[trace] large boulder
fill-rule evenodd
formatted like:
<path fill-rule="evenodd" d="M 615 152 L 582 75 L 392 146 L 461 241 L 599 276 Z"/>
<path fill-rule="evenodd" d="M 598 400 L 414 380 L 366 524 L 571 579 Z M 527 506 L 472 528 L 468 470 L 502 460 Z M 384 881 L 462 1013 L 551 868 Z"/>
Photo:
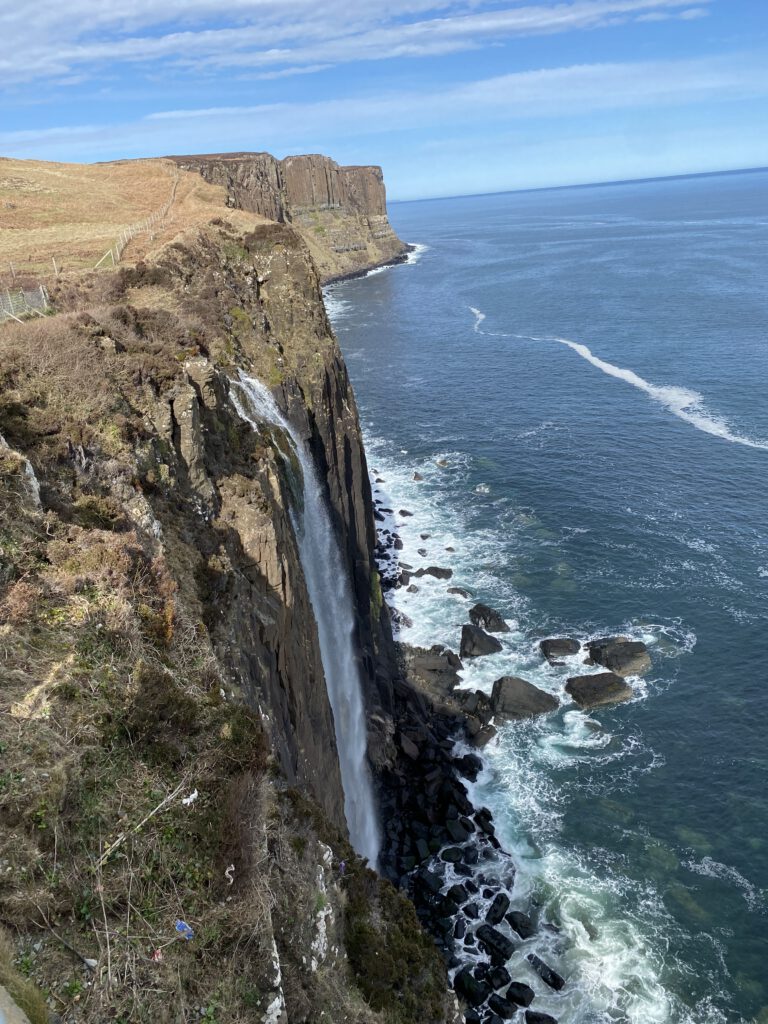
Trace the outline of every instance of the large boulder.
<path fill-rule="evenodd" d="M 488 1000 L 488 1005 L 490 1010 L 504 1020 L 511 1020 L 515 1015 L 517 1011 L 517 1005 L 495 992 Z"/>
<path fill-rule="evenodd" d="M 542 1012 L 527 1010 L 525 1018 L 525 1024 L 558 1024 L 557 1019 L 548 1014 Z"/>
<path fill-rule="evenodd" d="M 535 996 L 535 992 L 531 987 L 521 982 L 512 982 L 507 990 L 506 995 L 507 999 L 521 1006 L 525 1007 L 530 1006 Z"/>
<path fill-rule="evenodd" d="M 510 900 L 506 893 L 501 892 L 496 895 L 488 909 L 486 916 L 486 921 L 492 925 L 499 925 L 504 918 L 509 908 Z"/>
<path fill-rule="evenodd" d="M 490 633 L 509 632 L 510 629 L 499 612 L 486 605 L 478 602 L 469 612 L 469 617 L 472 624 L 481 627 Z"/>
<path fill-rule="evenodd" d="M 524 940 L 532 937 L 535 933 L 536 929 L 530 916 L 520 911 L 514 910 L 506 914 L 506 919 L 511 928 L 519 934 Z"/>
<path fill-rule="evenodd" d="M 526 958 L 539 976 L 546 984 L 555 990 L 560 990 L 564 987 L 565 983 L 564 979 L 555 971 L 534 953 L 529 953 Z"/>
<path fill-rule="evenodd" d="M 588 643 L 588 650 L 591 661 L 608 669 L 617 675 L 624 677 L 645 674 L 653 665 L 646 645 L 639 641 L 633 641 L 623 637 L 610 637 L 601 639 Z"/>
<path fill-rule="evenodd" d="M 413 575 L 418 578 L 420 578 L 428 575 L 438 579 L 449 580 L 453 574 L 453 569 L 441 567 L 430 566 L 428 567 L 418 569 Z"/>
<path fill-rule="evenodd" d="M 573 656 L 579 652 L 580 648 L 580 643 L 576 640 L 571 638 L 564 637 L 560 638 L 550 638 L 540 641 L 539 646 L 542 655 L 552 664 L 559 663 L 563 657 Z"/>
<path fill-rule="evenodd" d="M 476 625 L 463 625 L 462 630 L 460 649 L 460 658 L 477 657 L 499 652 L 503 649 L 501 642 Z"/>
<path fill-rule="evenodd" d="M 556 709 L 560 704 L 556 698 L 521 678 L 510 676 L 506 676 L 494 681 L 491 698 L 491 706 L 494 714 L 512 719 L 522 719 L 550 712 Z"/>
<path fill-rule="evenodd" d="M 506 963 L 513 954 L 515 947 L 513 941 L 492 926 L 484 923 L 476 930 L 477 939 L 490 955 L 493 964 L 498 965 Z"/>
<path fill-rule="evenodd" d="M 446 694 L 451 693 L 460 681 L 459 672 L 463 667 L 459 657 L 449 649 L 437 644 L 429 649 L 413 647 L 405 648 L 405 658 L 410 675 L 425 682 L 431 688 L 436 688 Z"/>
<path fill-rule="evenodd" d="M 475 978 L 468 967 L 464 967 L 454 976 L 453 987 L 458 996 L 471 1006 L 476 1007 L 482 1005 L 493 991 L 485 981 L 480 981 Z"/>
<path fill-rule="evenodd" d="M 606 672 L 593 675 L 572 677 L 567 680 L 565 690 L 581 708 L 592 708 L 603 705 L 629 700 L 633 695 L 633 689 L 623 678 L 611 672 Z"/>

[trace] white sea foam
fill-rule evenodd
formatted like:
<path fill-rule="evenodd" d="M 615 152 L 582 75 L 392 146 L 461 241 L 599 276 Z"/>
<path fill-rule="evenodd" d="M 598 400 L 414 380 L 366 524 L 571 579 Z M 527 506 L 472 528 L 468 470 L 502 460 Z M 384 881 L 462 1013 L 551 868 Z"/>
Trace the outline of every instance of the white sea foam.
<path fill-rule="evenodd" d="M 742 875 L 733 867 L 714 860 L 707 856 L 700 861 L 689 860 L 685 866 L 691 871 L 697 874 L 727 882 L 741 889 L 745 900 L 750 910 L 763 912 L 767 909 L 765 896 L 757 887 Z"/>
<path fill-rule="evenodd" d="M 689 388 L 673 385 L 655 385 L 649 382 L 630 369 L 617 366 L 594 355 L 586 345 L 569 339 L 552 335 L 536 336 L 511 333 L 492 333 L 481 330 L 481 325 L 487 316 L 478 309 L 470 306 L 470 310 L 475 317 L 474 332 L 496 337 L 509 337 L 523 340 L 556 342 L 570 348 L 581 357 L 607 375 L 623 381 L 640 390 L 680 419 L 699 430 L 727 441 L 755 449 L 768 450 L 768 441 L 755 439 L 734 432 L 724 418 L 706 410 L 703 396 Z"/>
<path fill-rule="evenodd" d="M 405 262 L 409 265 L 413 265 L 423 257 L 424 253 L 428 251 L 430 247 L 428 245 L 420 243 L 413 243 L 413 249 L 408 254 Z"/>

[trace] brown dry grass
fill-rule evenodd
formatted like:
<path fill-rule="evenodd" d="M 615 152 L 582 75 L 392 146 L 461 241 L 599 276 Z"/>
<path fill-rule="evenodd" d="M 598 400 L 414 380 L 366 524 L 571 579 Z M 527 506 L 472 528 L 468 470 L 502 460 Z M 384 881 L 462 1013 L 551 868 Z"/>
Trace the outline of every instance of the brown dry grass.
<path fill-rule="evenodd" d="M 185 230 L 209 220 L 226 209 L 224 188 L 206 183 L 197 173 L 181 171 L 170 160 L 158 159 L 86 165 L 0 158 L 0 286 L 12 284 L 11 263 L 18 278 L 35 280 L 53 275 L 53 258 L 60 272 L 67 273 L 92 268 L 113 244 L 123 229 L 138 223 L 162 208 L 173 194 L 173 204 L 165 222 L 150 233 L 144 232 L 128 243 L 122 261 L 129 263 L 144 259 Z M 246 216 L 250 225 L 261 219 L 253 215 Z"/>

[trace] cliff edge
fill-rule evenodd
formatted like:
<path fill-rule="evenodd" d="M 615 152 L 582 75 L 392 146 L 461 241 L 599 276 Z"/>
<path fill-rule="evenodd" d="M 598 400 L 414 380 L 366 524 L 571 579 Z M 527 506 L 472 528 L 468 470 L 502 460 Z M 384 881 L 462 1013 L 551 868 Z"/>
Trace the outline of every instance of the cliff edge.
<path fill-rule="evenodd" d="M 279 160 L 267 153 L 234 153 L 171 157 L 181 168 L 199 172 L 205 180 L 226 190 L 228 203 L 231 207 L 255 213 L 270 220 L 292 224 L 304 239 L 320 272 L 322 283 L 361 272 L 404 258 L 409 248 L 396 235 L 388 220 L 385 187 L 381 168 L 377 166 L 341 166 L 324 155 L 300 155 Z"/>

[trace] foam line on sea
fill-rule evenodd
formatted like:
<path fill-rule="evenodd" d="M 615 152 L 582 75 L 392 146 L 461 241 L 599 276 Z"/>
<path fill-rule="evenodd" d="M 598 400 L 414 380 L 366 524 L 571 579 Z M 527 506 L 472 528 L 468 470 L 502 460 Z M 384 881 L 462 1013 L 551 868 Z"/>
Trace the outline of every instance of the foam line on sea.
<path fill-rule="evenodd" d="M 541 342 L 554 342 L 568 347 L 589 363 L 607 375 L 623 381 L 643 392 L 674 415 L 698 430 L 729 442 L 756 449 L 768 451 L 768 441 L 753 438 L 734 432 L 724 418 L 706 410 L 703 396 L 692 389 L 675 385 L 654 385 L 630 369 L 618 366 L 596 356 L 585 344 L 555 335 L 530 335 L 500 332 L 487 332 L 481 328 L 487 315 L 475 307 L 469 306 L 474 318 L 473 332 L 493 337 L 504 337 Z"/>

